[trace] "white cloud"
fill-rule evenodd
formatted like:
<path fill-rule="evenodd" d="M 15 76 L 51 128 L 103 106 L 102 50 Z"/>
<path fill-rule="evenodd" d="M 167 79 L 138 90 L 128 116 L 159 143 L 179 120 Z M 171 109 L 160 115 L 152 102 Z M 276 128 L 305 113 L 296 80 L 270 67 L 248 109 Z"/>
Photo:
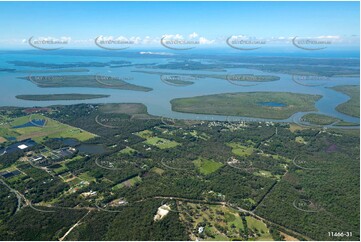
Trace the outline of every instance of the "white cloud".
<path fill-rule="evenodd" d="M 184 39 L 182 35 L 180 34 L 174 34 L 176 35 L 169 34 L 165 34 L 161 37 L 167 39 L 182 40 Z"/>
<path fill-rule="evenodd" d="M 194 32 L 188 36 L 190 37 L 188 38 L 194 39 L 192 38 L 197 38 L 199 35 L 195 32 Z"/>
<path fill-rule="evenodd" d="M 199 39 L 199 43 L 202 44 L 214 44 L 215 42 L 215 40 L 209 40 L 203 37 L 200 37 Z"/>
<path fill-rule="evenodd" d="M 319 39 L 341 39 L 341 37 L 339 36 L 319 36 L 315 38 Z"/>

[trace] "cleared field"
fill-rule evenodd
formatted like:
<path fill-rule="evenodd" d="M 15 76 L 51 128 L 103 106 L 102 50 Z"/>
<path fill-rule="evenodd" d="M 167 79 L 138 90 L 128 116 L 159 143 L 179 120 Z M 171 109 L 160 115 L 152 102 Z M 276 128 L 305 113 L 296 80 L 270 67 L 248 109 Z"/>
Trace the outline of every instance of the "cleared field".
<path fill-rule="evenodd" d="M 78 175 L 79 178 L 90 183 L 91 182 L 95 182 L 96 180 L 95 178 L 89 175 L 89 172 L 84 172 L 86 173 L 82 173 Z"/>
<path fill-rule="evenodd" d="M 316 111 L 314 103 L 322 97 L 319 95 L 315 95 L 291 93 L 273 92 L 250 92 L 248 93 L 230 93 L 211 95 L 201 96 L 186 98 L 180 98 L 171 100 L 172 110 L 178 112 L 217 115 L 241 116 L 261 118 L 280 119 L 285 119 L 298 112 Z"/>
<path fill-rule="evenodd" d="M 238 143 L 230 143 L 226 145 L 230 146 L 232 149 L 232 153 L 239 156 L 248 156 L 252 154 L 255 150 L 253 147 L 249 147 L 242 145 Z"/>
<path fill-rule="evenodd" d="M 162 169 L 157 167 L 153 167 L 150 171 L 155 173 L 159 175 L 162 175 L 165 171 Z"/>
<path fill-rule="evenodd" d="M 196 138 L 198 138 L 204 140 L 208 140 L 210 138 L 207 134 L 203 133 L 199 133 L 195 130 L 193 130 L 190 132 L 190 136 L 191 135 Z"/>
<path fill-rule="evenodd" d="M 140 183 L 142 181 L 141 177 L 137 176 L 135 177 L 134 177 L 118 184 L 114 186 L 113 186 L 112 190 L 116 190 L 120 189 L 124 187 L 131 187 L 135 185 L 136 184 Z"/>
<path fill-rule="evenodd" d="M 147 144 L 155 146 L 161 149 L 166 149 L 175 147 L 179 145 L 179 143 L 177 142 L 168 140 L 163 138 L 155 137 L 150 137 L 152 138 L 148 138 L 145 142 Z"/>
<path fill-rule="evenodd" d="M 68 167 L 66 167 L 66 165 L 62 163 L 63 164 L 59 164 L 59 167 L 55 168 L 54 170 L 53 168 L 53 171 L 56 175 L 69 171 Z"/>
<path fill-rule="evenodd" d="M 137 135 L 145 139 L 152 137 L 153 137 L 153 132 L 149 130 L 144 130 L 135 134 L 137 134 Z"/>
<path fill-rule="evenodd" d="M 125 148 L 119 152 L 122 154 L 131 154 L 135 152 L 136 152 L 136 150 L 130 147 L 127 147 Z"/>
<path fill-rule="evenodd" d="M 207 175 L 212 173 L 216 171 L 224 165 L 222 163 L 211 160 L 206 159 L 202 158 L 200 158 L 198 159 L 193 161 L 193 162 L 198 169 L 201 174 Z"/>
<path fill-rule="evenodd" d="M 143 130 L 145 131 L 138 132 L 137 135 L 145 139 L 144 143 L 154 146 L 155 146 L 161 149 L 166 149 L 175 147 L 179 145 L 180 145 L 180 143 L 166 139 L 157 137 L 158 136 L 153 136 L 153 132 L 149 130 Z"/>
<path fill-rule="evenodd" d="M 272 173 L 268 171 L 264 170 L 261 170 L 253 174 L 258 176 L 269 177 L 269 178 L 273 177 Z"/>
<path fill-rule="evenodd" d="M 271 234 L 270 236 L 269 231 L 265 223 L 250 216 L 247 216 L 246 219 L 248 228 L 255 232 L 260 234 L 262 236 L 257 237 L 256 241 L 257 240 L 263 240 L 261 241 L 267 240 L 265 241 L 273 240 Z"/>
<path fill-rule="evenodd" d="M 185 203 L 181 202 L 178 207 L 181 212 L 180 215 L 181 220 L 185 221 L 192 239 L 194 240 L 198 238 L 209 241 L 250 240 L 273 240 L 266 225 L 263 222 L 252 217 L 246 216 L 242 218 L 238 211 L 228 207 L 219 205 L 213 205 L 189 203 Z M 199 231 L 200 227 L 202 232 Z"/>
<path fill-rule="evenodd" d="M 46 138 L 74 138 L 83 141 L 93 138 L 95 135 L 81 129 L 70 126 L 59 122 L 39 114 L 35 114 L 33 115 L 29 115 L 17 118 L 6 124 L 0 127 L 0 135 L 8 137 L 8 136 L 16 138 L 16 140 L 22 140 L 30 138 L 38 142 L 42 141 Z"/>
<path fill-rule="evenodd" d="M 306 144 L 306 143 L 303 137 L 299 136 L 298 135 L 295 139 L 296 142 L 302 144 Z"/>
<path fill-rule="evenodd" d="M 266 157 L 271 157 L 276 160 L 283 161 L 288 163 L 291 162 L 291 159 L 288 158 L 277 154 L 278 155 L 263 153 L 259 154 Z"/>
<path fill-rule="evenodd" d="M 293 133 L 297 131 L 307 129 L 304 127 L 300 126 L 296 124 L 290 124 L 289 130 Z"/>

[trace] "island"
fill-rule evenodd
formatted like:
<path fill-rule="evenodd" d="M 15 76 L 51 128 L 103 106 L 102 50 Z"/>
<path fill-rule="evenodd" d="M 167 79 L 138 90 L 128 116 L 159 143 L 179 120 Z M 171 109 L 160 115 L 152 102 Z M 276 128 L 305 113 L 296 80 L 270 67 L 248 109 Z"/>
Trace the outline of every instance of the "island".
<path fill-rule="evenodd" d="M 348 86 L 344 85 L 345 86 L 338 86 L 330 88 L 336 91 L 341 92 L 351 97 L 350 98 L 347 102 L 341 104 L 336 107 L 336 110 L 342 113 L 352 116 L 356 117 L 360 117 L 360 86 L 356 85 L 352 85 Z"/>
<path fill-rule="evenodd" d="M 337 122 L 340 122 L 341 120 L 337 118 L 321 114 L 311 113 L 309 114 L 307 114 L 302 117 L 301 121 L 307 122 L 311 124 L 322 125 L 330 125 Z"/>
<path fill-rule="evenodd" d="M 19 77 L 20 79 L 24 79 L 30 81 L 40 87 L 48 88 L 63 87 L 77 87 L 100 88 L 105 88 L 126 90 L 139 91 L 147 92 L 153 90 L 152 88 L 131 84 L 117 77 L 98 75 L 49 75 L 45 76 L 35 76 Z"/>
<path fill-rule="evenodd" d="M 296 112 L 316 111 L 314 104 L 322 97 L 318 95 L 303 94 L 284 92 L 248 92 L 246 93 L 229 93 L 201 96 L 186 98 L 179 98 L 171 100 L 172 110 L 177 112 L 203 114 L 216 115 L 241 116 L 258 118 L 281 119 L 287 119 Z"/>
<path fill-rule="evenodd" d="M 92 99 L 105 98 L 110 96 L 111 95 L 97 94 L 85 94 L 74 93 L 70 94 L 54 94 L 34 95 L 17 95 L 16 98 L 18 99 L 34 101 L 48 101 L 67 100 L 83 100 Z"/>
<path fill-rule="evenodd" d="M 172 77 L 172 76 L 186 79 L 186 78 L 190 79 L 211 78 L 225 80 L 227 80 L 231 82 L 243 82 L 241 81 L 250 82 L 264 82 L 275 81 L 280 80 L 280 77 L 271 75 L 265 75 L 243 74 L 234 74 L 236 73 L 228 74 L 214 74 L 216 73 L 208 74 L 199 74 L 193 73 L 189 74 L 185 73 L 171 73 L 156 71 L 132 71 L 135 72 L 149 74 L 151 74 L 160 75 L 162 80 L 162 76 L 167 76 Z"/>

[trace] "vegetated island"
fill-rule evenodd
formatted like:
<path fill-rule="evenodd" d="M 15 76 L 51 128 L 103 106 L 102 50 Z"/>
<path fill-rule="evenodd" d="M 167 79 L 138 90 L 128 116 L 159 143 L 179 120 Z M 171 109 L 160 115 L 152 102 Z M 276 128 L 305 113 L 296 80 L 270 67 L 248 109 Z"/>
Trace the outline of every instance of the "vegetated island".
<path fill-rule="evenodd" d="M 223 66 L 218 65 L 218 63 L 203 63 L 198 61 L 186 60 L 184 61 L 174 61 L 149 67 L 149 68 L 156 69 L 163 69 L 184 70 L 200 70 L 207 71 L 220 72 L 224 72 L 226 71 Z"/>
<path fill-rule="evenodd" d="M 344 121 L 344 120 L 333 117 L 327 115 L 314 113 L 310 113 L 305 115 L 304 115 L 301 120 L 305 122 L 307 122 L 311 124 L 322 125 L 329 125 L 333 124 L 335 126 L 357 126 L 360 124 Z"/>
<path fill-rule="evenodd" d="M 195 84 L 193 83 L 195 82 L 183 80 L 179 80 L 172 78 L 174 79 L 170 78 L 161 78 L 163 82 L 167 83 L 171 85 L 178 86 L 187 86 Z"/>
<path fill-rule="evenodd" d="M 57 73 L 74 72 L 89 72 L 89 69 L 85 68 L 65 68 L 63 69 L 44 69 L 38 70 L 34 69 L 28 70 L 18 70 L 15 72 L 20 73 Z"/>
<path fill-rule="evenodd" d="M 111 95 L 95 94 L 83 94 L 74 93 L 70 94 L 54 94 L 34 95 L 17 95 L 16 98 L 19 99 L 33 101 L 48 101 L 67 100 L 83 100 L 92 99 L 105 98 L 110 96 Z"/>
<path fill-rule="evenodd" d="M 19 77 L 19 78 L 31 81 L 35 84 L 40 87 L 47 87 L 51 88 L 58 87 L 76 87 L 105 88 L 127 90 L 140 91 L 147 92 L 153 90 L 152 88 L 131 84 L 119 78 L 110 76 L 92 75 L 53 75 L 51 76 L 35 76 Z"/>
<path fill-rule="evenodd" d="M 227 80 L 231 82 L 243 82 L 241 81 L 250 82 L 264 82 L 275 81 L 280 80 L 280 77 L 271 75 L 265 75 L 243 74 L 214 74 L 216 73 L 208 74 L 196 74 L 174 73 L 160 72 L 154 71 L 132 71 L 135 72 L 149 74 L 153 74 L 167 76 L 173 77 L 171 76 L 177 76 L 186 78 L 187 77 L 195 79 L 202 78 L 212 78 L 216 79 Z"/>
<path fill-rule="evenodd" d="M 226 72 L 226 69 L 233 69 L 238 68 L 259 70 L 264 72 L 288 74 L 291 75 L 317 75 L 331 77 L 339 77 L 343 76 L 350 77 L 359 77 L 359 69 L 355 68 L 346 68 L 342 63 L 329 61 L 325 66 L 313 65 L 312 59 L 308 59 L 309 63 L 308 64 L 303 61 L 295 59 L 283 59 L 281 60 L 276 58 L 265 62 L 261 65 L 251 60 L 252 59 L 246 60 L 224 58 L 220 58 L 217 62 L 210 62 L 204 63 L 197 61 L 182 61 L 172 62 L 146 67 L 152 69 L 156 69 L 189 70 L 189 71 L 196 70 L 219 72 Z"/>
<path fill-rule="evenodd" d="M 348 115 L 356 117 L 360 117 L 360 86 L 356 85 L 346 85 L 342 86 L 338 86 L 332 87 L 330 88 L 336 91 L 341 92 L 351 97 L 350 98 L 347 102 L 338 105 L 336 108 L 337 111 Z"/>
<path fill-rule="evenodd" d="M 28 67 L 43 68 L 52 69 L 75 68 L 79 68 L 96 67 L 110 67 L 114 65 L 118 67 L 120 66 L 118 65 L 127 65 L 127 66 L 132 63 L 131 62 L 118 60 L 119 61 L 99 62 L 84 62 L 64 63 L 48 63 L 32 61 L 10 61 L 6 62 L 15 66 Z"/>
<path fill-rule="evenodd" d="M 333 117 L 321 114 L 311 113 L 303 116 L 301 120 L 305 122 L 307 122 L 311 124 L 322 125 L 328 125 L 341 121 L 340 119 Z"/>
<path fill-rule="evenodd" d="M 230 93 L 210 95 L 187 98 L 179 98 L 171 100 L 172 110 L 177 112 L 203 114 L 217 115 L 240 116 L 259 118 L 282 119 L 286 119 L 295 113 L 299 112 L 314 111 L 316 110 L 314 105 L 316 101 L 320 99 L 320 95 L 301 94 L 285 92 L 249 92 L 245 93 Z"/>
<path fill-rule="evenodd" d="M 286 65 L 280 65 L 276 64 L 264 65 L 250 65 L 246 64 L 241 67 L 242 68 L 259 70 L 260 71 L 275 73 L 280 73 L 292 75 L 312 76 L 317 75 L 315 76 L 338 77 L 359 77 L 359 70 L 355 69 L 338 66 L 336 68 L 333 66 L 316 66 Z"/>
<path fill-rule="evenodd" d="M 360 126 L 360 124 L 351 122 L 343 121 L 341 121 L 337 123 L 333 126 Z"/>

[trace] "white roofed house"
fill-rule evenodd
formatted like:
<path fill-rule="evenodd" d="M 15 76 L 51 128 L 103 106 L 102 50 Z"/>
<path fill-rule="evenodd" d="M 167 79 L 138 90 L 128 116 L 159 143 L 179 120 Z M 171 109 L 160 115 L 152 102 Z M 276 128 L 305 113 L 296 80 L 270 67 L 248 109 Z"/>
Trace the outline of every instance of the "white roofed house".
<path fill-rule="evenodd" d="M 29 148 L 28 147 L 28 146 L 24 144 L 22 144 L 17 147 L 22 150 Z"/>

